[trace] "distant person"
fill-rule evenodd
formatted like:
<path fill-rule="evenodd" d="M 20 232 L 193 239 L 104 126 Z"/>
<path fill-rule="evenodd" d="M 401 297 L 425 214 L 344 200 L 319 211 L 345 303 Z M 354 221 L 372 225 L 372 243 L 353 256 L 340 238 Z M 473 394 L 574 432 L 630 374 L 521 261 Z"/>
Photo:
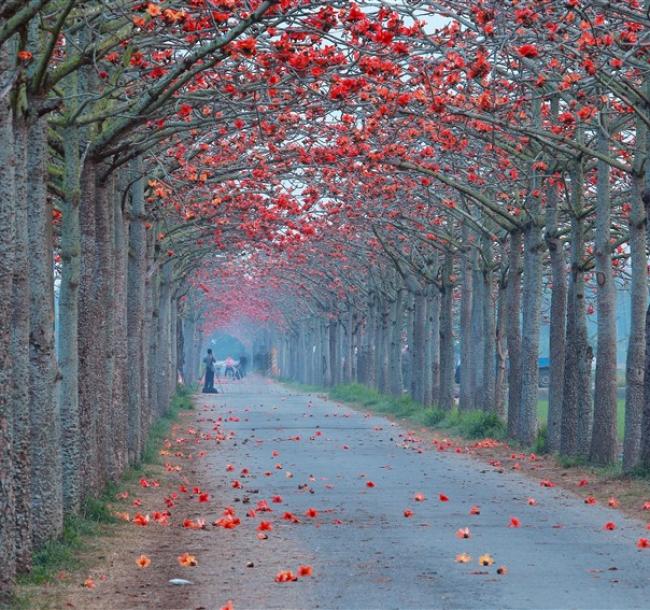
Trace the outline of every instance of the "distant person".
<path fill-rule="evenodd" d="M 245 377 L 246 373 L 247 362 L 247 358 L 245 355 L 241 355 L 239 359 L 239 366 L 240 374 L 242 378 Z"/>
<path fill-rule="evenodd" d="M 207 356 L 203 360 L 205 367 L 205 380 L 203 389 L 203 393 L 217 393 L 217 391 L 214 387 L 215 359 L 210 348 L 207 351 Z"/>
<path fill-rule="evenodd" d="M 225 365 L 224 376 L 226 379 L 230 375 L 231 379 L 235 377 L 235 368 L 234 370 L 235 363 L 234 359 L 232 357 L 228 356 L 225 361 Z"/>

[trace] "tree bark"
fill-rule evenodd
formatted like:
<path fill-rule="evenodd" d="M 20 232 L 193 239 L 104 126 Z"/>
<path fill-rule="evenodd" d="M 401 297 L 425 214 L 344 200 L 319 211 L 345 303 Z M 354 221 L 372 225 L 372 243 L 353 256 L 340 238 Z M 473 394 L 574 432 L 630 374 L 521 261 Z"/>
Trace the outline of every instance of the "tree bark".
<path fill-rule="evenodd" d="M 15 578 L 15 546 L 14 542 L 15 522 L 15 507 L 12 474 L 13 405 L 10 392 L 3 390 L 12 386 L 12 370 L 11 355 L 12 335 L 11 331 L 12 317 L 11 310 L 14 254 L 15 206 L 15 167 L 13 117 L 9 95 L 0 98 L 0 188 L 0 388 L 4 388 L 0 393 L 0 556 L 2 563 L 0 574 L 0 603 L 9 601 Z M 0 46 L 0 83 L 4 84 L 4 80 L 10 72 L 11 66 L 6 46 Z"/>
<path fill-rule="evenodd" d="M 507 284 L 507 343 L 509 364 L 508 375 L 508 399 L 507 422 L 508 436 L 512 438 L 516 437 L 519 423 L 519 402 L 521 398 L 522 376 L 521 331 L 521 255 L 522 237 L 520 231 L 515 231 L 510 234 L 509 265 Z"/>
<path fill-rule="evenodd" d="M 30 404 L 32 537 L 34 548 L 40 548 L 49 540 L 59 536 L 63 528 L 63 510 L 61 448 L 61 424 L 57 398 L 60 380 L 56 360 L 54 334 L 53 238 L 52 225 L 52 204 L 47 195 L 47 156 L 46 123 L 45 118 L 39 118 L 30 127 L 28 150 L 28 173 L 31 183 L 28 199 L 29 264 L 30 304 L 30 333 L 29 340 L 30 362 L 29 399 Z"/>
<path fill-rule="evenodd" d="M 15 512 L 15 526 L 14 539 L 16 570 L 25 572 L 31 568 L 31 517 L 30 414 L 29 389 L 30 365 L 29 357 L 30 307 L 28 245 L 28 206 L 27 195 L 29 178 L 27 172 L 27 145 L 28 127 L 24 116 L 16 116 L 14 122 L 15 189 L 14 202 L 14 258 L 13 262 L 11 342 L 12 378 L 11 394 L 13 417 L 13 454 L 12 458 Z"/>
<path fill-rule="evenodd" d="M 596 224 L 595 239 L 595 266 L 597 282 L 597 310 L 598 316 L 594 405 L 594 418 L 591 442 L 590 461 L 598 465 L 610 465 L 616 461 L 618 452 L 617 443 L 617 419 L 616 344 L 617 340 L 615 287 L 612 269 L 612 250 L 610 240 L 611 206 L 610 187 L 610 167 L 605 161 L 599 160 L 597 166 Z M 605 155 L 609 154 L 609 137 L 602 125 L 606 118 L 601 115 L 601 125 L 598 148 Z"/>
<path fill-rule="evenodd" d="M 441 281 L 440 335 L 440 395 L 439 404 L 440 408 L 446 411 L 450 411 L 454 405 L 453 395 L 454 385 L 455 367 L 453 333 L 453 256 L 451 252 L 445 252 Z"/>
<path fill-rule="evenodd" d="M 559 451 L 561 439 L 562 407 L 563 402 L 564 380 L 566 317 L 567 295 L 565 261 L 562 242 L 558 234 L 557 189 L 551 183 L 547 188 L 546 228 L 545 239 L 550 256 L 551 272 L 551 295 L 549 341 L 550 367 L 550 376 L 548 396 L 547 437 L 547 450 L 552 451 Z"/>
<path fill-rule="evenodd" d="M 64 158 L 64 198 L 62 202 L 62 220 L 60 244 L 62 264 L 58 327 L 59 335 L 59 363 L 61 378 L 59 402 L 61 418 L 63 496 L 64 510 L 66 514 L 76 513 L 80 507 L 81 495 L 81 456 L 79 394 L 79 360 L 78 337 L 81 238 L 80 231 L 80 178 L 79 131 L 74 127 L 69 127 L 63 130 Z"/>

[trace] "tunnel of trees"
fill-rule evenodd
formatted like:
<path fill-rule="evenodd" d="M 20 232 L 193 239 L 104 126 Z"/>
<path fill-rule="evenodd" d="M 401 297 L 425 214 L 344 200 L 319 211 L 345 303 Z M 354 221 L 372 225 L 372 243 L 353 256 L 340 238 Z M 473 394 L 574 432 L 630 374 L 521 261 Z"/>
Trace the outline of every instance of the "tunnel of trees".
<path fill-rule="evenodd" d="M 625 422 L 622 456 L 624 470 L 650 467 L 650 335 L 647 215 L 650 202 L 650 0 L 377 1 L 257 0 L 29 0 L 0 1 L 0 592 L 10 592 L 16 573 L 29 571 L 33 551 L 61 533 L 64 519 L 140 458 L 149 427 L 167 408 L 180 374 L 191 382 L 199 377 L 199 351 L 210 333 L 221 327 L 253 345 L 272 373 L 306 383 L 329 386 L 354 381 L 448 411 L 454 407 L 454 373 L 458 356 L 462 373 L 457 409 L 492 411 L 507 422 L 508 436 L 529 446 L 541 424 L 547 425 L 548 449 L 608 466 L 621 458 L 617 430 L 616 293 L 629 290 L 631 326 L 625 370 Z M 537 422 L 539 334 L 545 294 L 550 294 L 550 376 L 548 422 Z M 597 319 L 595 338 L 587 335 L 588 316 Z"/>

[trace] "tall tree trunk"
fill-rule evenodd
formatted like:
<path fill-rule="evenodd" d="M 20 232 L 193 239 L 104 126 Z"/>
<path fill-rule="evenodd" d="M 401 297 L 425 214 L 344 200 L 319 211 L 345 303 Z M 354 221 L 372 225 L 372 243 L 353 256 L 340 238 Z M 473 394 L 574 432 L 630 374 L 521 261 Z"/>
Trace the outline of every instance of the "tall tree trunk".
<path fill-rule="evenodd" d="M 521 396 L 522 379 L 521 328 L 521 253 L 522 237 L 520 231 L 515 231 L 510 234 L 509 265 L 507 284 L 507 343 L 509 364 L 508 375 L 508 400 L 507 423 L 508 436 L 512 438 L 516 437 L 519 424 L 519 403 Z"/>
<path fill-rule="evenodd" d="M 59 378 L 56 360 L 54 334 L 53 239 L 52 224 L 52 205 L 47 195 L 47 156 L 46 123 L 45 118 L 39 118 L 30 127 L 28 153 L 28 173 L 31 183 L 28 199 L 29 264 L 30 302 L 30 377 L 29 381 L 31 472 L 32 536 L 34 548 L 41 548 L 48 539 L 59 537 L 63 527 L 63 512 L 61 448 L 61 427 L 57 398 Z"/>
<path fill-rule="evenodd" d="M 532 209 L 531 217 L 524 232 L 524 277 L 522 301 L 522 336 L 521 351 L 522 381 L 518 423 L 518 439 L 526 445 L 532 445 L 535 439 L 537 428 L 537 410 L 539 391 L 539 342 L 541 315 L 542 272 L 542 245 L 541 234 Z M 536 210 L 537 205 L 531 207 Z"/>
<path fill-rule="evenodd" d="M 636 124 L 635 173 L 632 178 L 632 189 L 631 208 L 629 218 L 629 241 L 631 264 L 631 297 L 630 330 L 628 342 L 626 366 L 625 425 L 623 449 L 623 470 L 628 473 L 639 464 L 641 449 L 641 437 L 644 402 L 645 367 L 646 352 L 645 317 L 648 304 L 647 270 L 648 260 L 646 249 L 647 218 L 643 200 L 644 186 L 644 172 L 650 183 L 650 170 L 642 168 L 648 163 L 648 152 L 650 145 L 647 126 L 640 117 Z M 650 77 L 646 77 L 645 91 L 650 97 Z M 650 200 L 650 189 L 647 196 Z"/>
<path fill-rule="evenodd" d="M 472 284 L 473 288 L 471 318 L 471 341 L 472 345 L 470 385 L 470 406 L 472 410 L 482 409 L 484 405 L 484 358 L 485 342 L 484 311 L 485 307 L 484 278 L 478 262 L 478 251 L 475 246 L 472 253 Z"/>
<path fill-rule="evenodd" d="M 68 514 L 77 512 L 80 506 L 81 496 L 81 452 L 79 400 L 79 357 L 78 334 L 81 242 L 80 223 L 80 178 L 81 162 L 79 152 L 80 143 L 78 130 L 73 126 L 63 129 L 64 163 L 64 197 L 62 203 L 62 220 L 60 244 L 62 264 L 58 327 L 59 341 L 58 348 L 61 379 L 59 400 L 61 419 L 61 440 L 64 512 Z M 84 434 L 90 434 L 91 430 L 84 430 Z"/>
<path fill-rule="evenodd" d="M 486 240 L 483 249 L 486 262 L 482 276 L 483 287 L 482 291 L 483 313 L 483 386 L 482 395 L 478 397 L 484 411 L 497 412 L 496 403 L 496 330 L 494 291 L 494 275 L 492 269 L 492 245 Z"/>
<path fill-rule="evenodd" d="M 427 309 L 430 321 L 431 361 L 431 404 L 437 405 L 439 403 L 440 391 L 440 319 L 441 297 L 440 292 L 437 286 L 432 285 L 429 292 Z"/>
<path fill-rule="evenodd" d="M 97 491 L 101 490 L 107 481 L 114 481 L 117 477 L 113 442 L 119 442 L 117 435 L 120 429 L 113 429 L 112 413 L 113 401 L 113 383 L 116 335 L 114 331 L 116 310 L 114 281 L 116 263 L 114 255 L 114 214 L 113 207 L 115 202 L 114 183 L 114 175 L 110 175 L 105 182 L 97 183 L 95 191 L 95 225 L 96 257 L 95 264 L 96 272 L 95 303 L 98 314 L 94 324 L 94 333 L 98 340 L 94 347 L 93 360 L 97 362 L 95 398 L 97 441 Z"/>
<path fill-rule="evenodd" d="M 550 367 L 550 377 L 548 395 L 547 439 L 547 450 L 552 451 L 559 451 L 560 447 L 564 380 L 565 348 L 565 328 L 567 297 L 565 260 L 562 243 L 558 230 L 557 190 L 555 184 L 549 184 L 547 188 L 546 228 L 545 239 L 550 254 L 551 274 L 551 295 L 549 341 Z"/>
<path fill-rule="evenodd" d="M 122 473 L 128 465 L 128 439 L 129 433 L 128 410 L 128 371 L 129 367 L 128 352 L 127 282 L 128 268 L 128 224 L 123 206 L 126 201 L 124 195 L 128 186 L 127 173 L 122 169 L 117 177 L 113 208 L 114 239 L 113 246 L 114 270 L 113 282 L 114 290 L 113 340 L 114 348 L 112 386 L 111 424 L 115 433 L 115 440 L 113 444 L 114 457 L 112 477 Z M 131 365 L 135 368 L 140 367 L 140 360 L 136 359 Z"/>
<path fill-rule="evenodd" d="M 472 318 L 473 284 L 472 253 L 466 250 L 461 257 L 461 291 L 460 314 L 460 381 L 459 410 L 466 411 L 473 409 L 472 398 L 472 388 L 475 369 L 473 365 L 474 347 L 472 343 Z M 467 244 L 468 228 L 463 227 L 463 242 Z"/>
<path fill-rule="evenodd" d="M 497 311 L 495 351 L 496 357 L 495 398 L 495 406 L 494 411 L 501 419 L 505 419 L 506 415 L 507 355 L 507 345 L 506 341 L 507 327 L 508 305 L 507 273 L 503 270 L 498 284 Z M 502 254 L 502 260 L 506 259 L 505 250 Z"/>
<path fill-rule="evenodd" d="M 612 250 L 610 240 L 611 207 L 610 188 L 610 167 L 605 161 L 599 160 L 597 166 L 596 228 L 595 237 L 595 262 L 597 285 L 597 302 L 598 322 L 595 381 L 594 416 L 590 455 L 590 461 L 599 465 L 609 465 L 616 461 L 618 452 L 617 443 L 617 387 L 616 372 L 617 356 L 616 311 L 615 288 L 612 270 Z M 605 155 L 609 154 L 609 137 L 603 125 L 605 118 L 602 114 L 598 148 Z"/>
<path fill-rule="evenodd" d="M 417 402 L 421 404 L 425 404 L 425 367 L 426 363 L 425 354 L 426 344 L 425 346 L 426 323 L 427 309 L 426 288 L 421 287 L 414 296 L 413 337 L 414 335 L 412 378 L 412 398 Z"/>
<path fill-rule="evenodd" d="M 0 393 L 0 554 L 2 565 L 0 572 L 0 603 L 8 602 L 13 587 L 15 575 L 15 509 L 12 473 L 13 404 L 10 393 L 5 388 L 11 388 L 12 380 L 11 348 L 12 342 L 12 313 L 11 309 L 14 255 L 15 205 L 15 168 L 13 118 L 9 95 L 0 96 L 0 190 L 0 388 L 4 389 Z M 8 57 L 8 46 L 0 46 L 0 85 L 4 86 L 12 67 Z"/>
<path fill-rule="evenodd" d="M 14 121 L 15 191 L 14 263 L 12 289 L 12 342 L 11 346 L 12 374 L 11 399 L 13 403 L 13 455 L 12 460 L 15 503 L 15 527 L 14 538 L 16 567 L 18 571 L 28 571 L 31 566 L 31 520 L 30 413 L 29 390 L 30 364 L 29 358 L 30 308 L 28 245 L 28 202 L 27 145 L 28 127 L 24 116 L 16 116 Z"/>
<path fill-rule="evenodd" d="M 439 405 L 442 410 L 450 411 L 454 407 L 453 392 L 454 388 L 455 366 L 453 335 L 453 256 L 452 252 L 445 252 L 441 281 L 440 333 L 440 392 Z"/>
<path fill-rule="evenodd" d="M 565 342 L 566 340 L 563 399 L 561 428 L 560 452 L 567 456 L 576 456 L 590 430 L 591 398 L 590 376 L 591 366 L 591 351 L 587 341 L 584 286 L 584 277 L 582 267 L 582 260 L 584 252 L 583 188 L 584 180 L 582 162 L 578 161 L 571 173 L 571 201 L 572 205 L 571 232 L 571 271 L 568 291 Z"/>
<path fill-rule="evenodd" d="M 81 472 L 82 494 L 84 498 L 98 492 L 100 487 L 99 454 L 98 440 L 100 435 L 99 420 L 103 398 L 98 395 L 103 391 L 101 367 L 104 347 L 101 343 L 103 337 L 99 327 L 101 316 L 105 313 L 101 310 L 99 293 L 102 280 L 98 267 L 98 234 L 96 230 L 96 209 L 98 194 L 96 187 L 96 166 L 92 160 L 88 160 L 81 175 L 80 225 L 81 229 L 81 267 L 79 293 L 78 334 L 79 363 L 78 368 L 79 382 L 79 417 L 81 433 Z"/>
<path fill-rule="evenodd" d="M 127 314 L 127 335 L 128 381 L 127 401 L 128 423 L 128 441 L 129 463 L 137 463 L 142 450 L 143 441 L 141 415 L 145 400 L 144 387 L 147 372 L 144 366 L 147 343 L 144 335 L 146 268 L 146 240 L 144 200 L 144 180 L 141 160 L 137 159 L 131 163 L 131 183 L 129 205 Z M 198 372 L 192 369 L 193 379 Z"/>
<path fill-rule="evenodd" d="M 393 396 L 398 397 L 402 397 L 403 387 L 403 382 L 401 360 L 402 332 L 405 304 L 405 288 L 400 285 L 397 290 L 396 296 L 392 310 L 390 333 L 390 354 L 389 358 L 390 368 L 390 391 Z"/>

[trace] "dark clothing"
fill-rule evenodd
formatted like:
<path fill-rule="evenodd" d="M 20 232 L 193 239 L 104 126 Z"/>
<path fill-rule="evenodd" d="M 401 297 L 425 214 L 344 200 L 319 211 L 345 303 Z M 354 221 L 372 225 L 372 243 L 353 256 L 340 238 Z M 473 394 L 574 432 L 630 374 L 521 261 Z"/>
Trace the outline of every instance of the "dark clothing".
<path fill-rule="evenodd" d="M 245 356 L 241 356 L 239 360 L 239 369 L 240 375 L 243 379 L 246 373 L 247 359 Z"/>
<path fill-rule="evenodd" d="M 214 368 L 215 358 L 211 355 L 207 355 L 203 361 L 206 367 L 205 376 L 205 380 L 203 389 L 203 393 L 217 393 L 217 391 L 214 387 Z"/>

